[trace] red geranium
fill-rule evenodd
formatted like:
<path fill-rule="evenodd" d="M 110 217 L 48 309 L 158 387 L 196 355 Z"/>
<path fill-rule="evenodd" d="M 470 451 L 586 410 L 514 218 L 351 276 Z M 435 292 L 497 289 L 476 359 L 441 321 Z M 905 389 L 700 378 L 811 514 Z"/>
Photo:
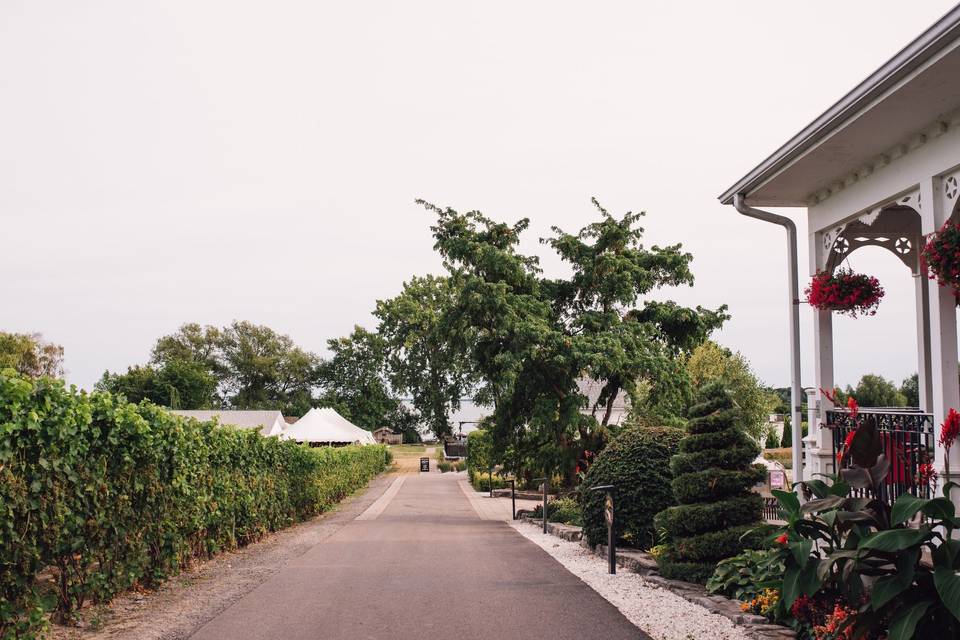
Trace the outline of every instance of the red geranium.
<path fill-rule="evenodd" d="M 808 303 L 818 309 L 835 311 L 855 317 L 859 314 L 874 315 L 879 304 L 884 295 L 884 291 L 875 277 L 856 273 L 848 269 L 841 268 L 832 273 L 825 271 L 818 271 L 805 291 Z"/>

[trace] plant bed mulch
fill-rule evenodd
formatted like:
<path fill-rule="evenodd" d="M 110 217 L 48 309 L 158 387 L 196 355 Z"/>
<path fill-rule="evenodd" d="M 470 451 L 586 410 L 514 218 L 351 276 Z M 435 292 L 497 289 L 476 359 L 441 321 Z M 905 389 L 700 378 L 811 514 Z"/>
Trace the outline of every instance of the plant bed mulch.
<path fill-rule="evenodd" d="M 617 548 L 617 566 L 640 575 L 649 582 L 674 593 L 712 613 L 720 615 L 745 628 L 748 633 L 759 640 L 791 639 L 796 637 L 796 632 L 788 627 L 772 624 L 762 616 L 745 613 L 741 610 L 741 603 L 723 596 L 708 594 L 702 585 L 667 579 L 659 575 L 656 561 L 649 553 L 627 548 Z M 578 541 L 586 548 L 591 548 L 583 537 L 581 527 L 548 522 L 547 529 L 548 533 L 569 541 Z M 607 557 L 607 547 L 601 544 L 592 549 L 598 556 Z M 532 522 L 542 525 L 542 520 L 527 518 Z"/>

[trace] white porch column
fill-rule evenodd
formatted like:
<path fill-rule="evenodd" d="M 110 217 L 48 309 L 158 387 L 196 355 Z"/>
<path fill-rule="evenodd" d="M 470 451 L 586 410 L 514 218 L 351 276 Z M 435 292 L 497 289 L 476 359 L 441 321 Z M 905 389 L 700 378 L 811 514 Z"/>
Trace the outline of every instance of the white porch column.
<path fill-rule="evenodd" d="M 815 406 L 808 406 L 809 415 L 817 420 L 808 422 L 809 471 L 807 477 L 815 473 L 834 473 L 832 446 L 832 432 L 824 427 L 826 416 L 825 411 L 834 405 L 822 394 L 821 388 L 832 392 L 834 385 L 834 372 L 832 312 L 813 309 L 814 319 L 814 341 L 815 385 L 814 394 L 808 396 L 808 403 L 815 398 Z M 823 232 L 810 233 L 810 276 L 814 275 L 821 265 L 826 263 L 824 253 L 830 249 L 823 246 Z"/>
<path fill-rule="evenodd" d="M 933 408 L 931 377 L 931 363 L 930 330 L 928 319 L 930 315 L 930 301 L 926 275 L 921 273 L 914 276 L 915 284 L 916 318 L 918 359 L 918 407 L 925 412 L 932 412 Z"/>
<path fill-rule="evenodd" d="M 960 409 L 960 386 L 958 382 L 958 355 L 956 302 L 950 290 L 939 286 L 935 280 L 926 280 L 929 293 L 929 314 L 931 374 L 930 380 L 935 436 L 935 442 L 939 435 L 939 427 L 950 408 Z M 950 212 L 944 212 L 940 196 L 941 180 L 935 176 L 920 183 L 922 205 L 922 230 L 925 235 L 935 231 L 945 222 Z M 944 470 L 944 450 L 935 443 L 935 459 L 942 481 L 960 479 L 960 447 L 956 446 L 951 449 L 951 478 L 946 478 Z M 953 491 L 953 501 L 960 503 L 960 491 Z"/>

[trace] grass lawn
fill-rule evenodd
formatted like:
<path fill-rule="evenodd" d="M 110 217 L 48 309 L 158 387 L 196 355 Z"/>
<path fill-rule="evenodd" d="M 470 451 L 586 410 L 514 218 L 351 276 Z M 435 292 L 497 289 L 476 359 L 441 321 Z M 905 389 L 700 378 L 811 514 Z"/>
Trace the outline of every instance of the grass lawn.
<path fill-rule="evenodd" d="M 418 456 L 425 452 L 426 447 L 422 444 L 404 444 L 402 445 L 393 445 L 389 446 L 389 450 L 394 457 Z"/>

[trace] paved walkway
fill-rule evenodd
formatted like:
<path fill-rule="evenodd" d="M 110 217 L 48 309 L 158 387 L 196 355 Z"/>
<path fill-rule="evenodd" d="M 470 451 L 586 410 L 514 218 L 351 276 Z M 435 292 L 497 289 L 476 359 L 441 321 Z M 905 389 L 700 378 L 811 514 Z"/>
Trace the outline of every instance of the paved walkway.
<path fill-rule="evenodd" d="M 462 640 L 491 640 L 495 638 L 542 638 L 552 640 L 614 640 L 648 638 L 627 621 L 622 614 L 533 543 L 528 541 L 490 512 L 483 520 L 461 488 L 459 474 L 400 475 L 360 516 L 286 566 L 193 634 L 194 640 L 313 639 L 335 640 L 447 638 Z"/>

